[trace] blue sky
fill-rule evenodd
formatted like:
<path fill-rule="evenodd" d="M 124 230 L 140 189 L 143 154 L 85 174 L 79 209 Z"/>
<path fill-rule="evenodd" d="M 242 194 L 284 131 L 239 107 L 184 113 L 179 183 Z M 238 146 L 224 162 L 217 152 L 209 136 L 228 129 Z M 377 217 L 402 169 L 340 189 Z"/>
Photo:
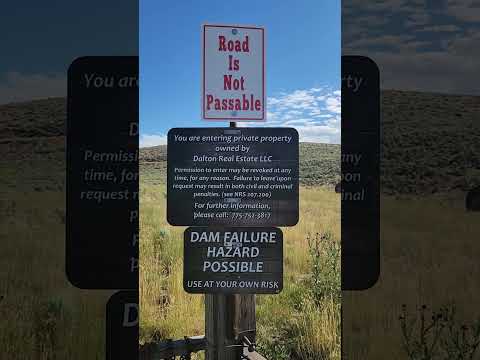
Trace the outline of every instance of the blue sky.
<path fill-rule="evenodd" d="M 340 1 L 325 0 L 289 2 L 281 1 L 241 1 L 242 8 L 235 8 L 230 3 L 210 0 L 172 1 L 140 0 L 141 21 L 139 26 L 137 0 L 85 0 L 81 2 L 17 0 L 4 6 L 5 15 L 0 22 L 0 32 L 9 35 L 2 38 L 3 53 L 0 57 L 0 104 L 50 97 L 66 96 L 66 73 L 68 66 L 76 57 L 90 55 L 137 55 L 140 29 L 142 75 L 141 94 L 141 126 L 143 143 L 160 141 L 168 128 L 174 126 L 205 126 L 209 124 L 200 121 L 199 106 L 200 26 L 202 22 L 231 22 L 262 25 L 267 28 L 267 90 L 270 100 L 268 125 L 296 122 L 302 138 L 336 142 L 339 138 L 339 116 L 326 116 L 339 111 L 339 96 L 332 93 L 339 88 Z M 343 0 L 343 53 L 370 56 L 380 67 L 382 88 L 461 94 L 480 95 L 478 83 L 478 59 L 480 55 L 480 8 L 477 0 L 378 0 L 371 2 L 360 0 Z"/>
<path fill-rule="evenodd" d="M 138 55 L 138 9 L 136 1 L 128 0 L 116 0 L 51 1 L 18 0 L 3 4 L 0 25 L 2 51 L 0 58 L 0 104 L 50 97 L 66 96 L 67 72 L 68 67 L 75 58 L 88 55 Z"/>
<path fill-rule="evenodd" d="M 342 6 L 342 50 L 344 54 L 360 54 L 368 56 L 376 62 L 380 70 L 381 87 L 385 89 L 398 89 L 453 94 L 463 94 L 480 95 L 480 88 L 478 84 L 478 58 L 480 54 L 480 8 L 478 0 L 379 0 L 371 3 L 361 0 L 344 0 Z"/>
<path fill-rule="evenodd" d="M 340 0 L 287 2 L 277 1 L 242 1 L 237 3 L 221 1 L 191 1 L 163 2 L 155 0 L 141 0 L 140 5 L 140 136 L 141 146 L 151 146 L 165 143 L 165 135 L 171 127 L 227 126 L 229 123 L 204 121 L 200 119 L 201 39 L 201 23 L 208 23 L 259 25 L 266 27 L 266 59 L 267 123 L 260 126 L 295 126 L 300 134 L 300 141 L 340 143 Z M 242 123 L 243 126 L 256 126 L 252 123 Z"/>

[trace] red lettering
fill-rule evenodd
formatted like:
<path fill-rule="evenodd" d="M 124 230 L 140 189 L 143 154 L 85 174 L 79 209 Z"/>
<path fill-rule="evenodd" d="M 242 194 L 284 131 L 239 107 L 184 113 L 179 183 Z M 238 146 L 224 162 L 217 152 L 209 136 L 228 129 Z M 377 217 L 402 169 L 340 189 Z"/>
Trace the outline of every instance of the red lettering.
<path fill-rule="evenodd" d="M 239 59 L 234 59 L 232 55 L 229 55 L 229 71 L 238 71 L 239 69 Z"/>
<path fill-rule="evenodd" d="M 224 90 L 232 90 L 232 84 L 233 86 L 233 90 L 245 90 L 244 87 L 244 80 L 243 76 L 240 77 L 240 81 L 239 79 L 233 79 L 233 84 L 232 81 L 232 75 L 226 75 L 225 73 L 224 78 Z"/>
<path fill-rule="evenodd" d="M 206 95 L 207 103 L 206 110 L 227 111 L 227 110 L 232 111 L 232 110 L 241 111 L 261 111 L 263 106 L 263 100 L 254 98 L 254 94 L 250 93 L 251 94 L 244 94 L 240 95 L 236 98 L 216 98 L 212 95 Z"/>
<path fill-rule="evenodd" d="M 243 95 L 243 108 L 244 110 L 248 110 L 249 108 L 249 102 L 246 98 L 244 94 Z"/>
<path fill-rule="evenodd" d="M 231 81 L 232 75 L 224 75 L 224 90 L 231 90 Z"/>
<path fill-rule="evenodd" d="M 249 40 L 248 36 L 245 36 L 245 40 L 242 41 L 238 40 L 226 40 L 225 36 L 219 35 L 219 51 L 226 51 L 245 52 L 249 52 Z"/>
<path fill-rule="evenodd" d="M 249 41 L 248 34 L 245 38 L 245 39 L 242 44 L 242 48 L 243 52 L 249 52 Z"/>
<path fill-rule="evenodd" d="M 212 95 L 207 95 L 207 110 L 210 110 L 210 106 L 213 101 L 213 99 L 214 99 Z"/>
<path fill-rule="evenodd" d="M 219 38 L 219 51 L 226 51 L 226 48 L 225 43 L 226 39 L 225 37 L 220 35 Z"/>

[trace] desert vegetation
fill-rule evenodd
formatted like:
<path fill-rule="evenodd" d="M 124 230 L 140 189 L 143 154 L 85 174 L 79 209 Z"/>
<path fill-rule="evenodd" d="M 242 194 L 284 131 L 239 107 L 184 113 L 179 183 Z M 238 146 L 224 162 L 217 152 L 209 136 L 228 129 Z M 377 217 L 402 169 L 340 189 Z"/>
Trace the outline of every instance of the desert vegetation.
<path fill-rule="evenodd" d="M 2 154 L 0 162 L 0 242 L 2 247 L 0 253 L 0 359 L 22 360 L 105 359 L 105 305 L 112 291 L 90 291 L 74 288 L 68 281 L 65 274 L 65 100 L 60 98 L 5 105 L 0 106 L 0 149 Z"/>
<path fill-rule="evenodd" d="M 480 134 L 478 123 L 480 104 L 478 97 L 445 95 L 398 91 L 382 91 L 381 181 L 383 195 L 381 205 L 381 276 L 376 286 L 361 292 L 343 292 L 343 351 L 346 359 L 409 359 L 402 330 L 403 303 L 409 319 L 417 318 L 410 344 L 420 340 L 421 306 L 426 303 L 425 319 L 447 304 L 455 304 L 455 319 L 451 332 L 461 337 L 464 325 L 468 327 L 465 336 L 471 344 L 480 300 L 478 290 L 480 244 L 478 240 L 480 231 L 478 213 L 465 213 L 464 191 L 480 183 Z M 105 355 L 105 306 L 111 291 L 82 291 L 71 286 L 65 276 L 64 258 L 65 230 L 65 99 L 48 99 L 0 106 L 0 151 L 0 185 L 0 270 L 0 357 L 10 359 L 103 359 Z M 258 335 L 261 352 L 273 358 L 339 358 L 339 309 L 335 291 L 326 297 L 324 289 L 337 281 L 334 277 L 318 275 L 331 273 L 339 239 L 339 196 L 332 191 L 340 176 L 340 145 L 302 144 L 300 149 L 301 193 L 301 221 L 295 228 L 285 228 L 285 289 L 279 296 L 257 296 Z M 141 266 L 141 342 L 203 333 L 203 296 L 185 294 L 181 285 L 181 228 L 167 227 L 164 214 L 165 191 L 166 147 L 142 149 L 141 172 L 142 185 L 140 262 Z M 462 342 L 444 347 L 441 342 L 457 339 L 446 327 L 436 344 L 438 349 L 462 348 Z M 316 241 L 333 241 L 326 255 Z M 472 359 L 480 357 L 477 349 Z"/>
<path fill-rule="evenodd" d="M 340 249 L 339 196 L 327 187 L 301 187 L 300 201 L 301 213 L 299 225 L 291 228 L 282 228 L 284 235 L 284 290 L 278 295 L 256 295 L 258 351 L 269 359 L 340 359 Z M 183 255 L 183 228 L 169 226 L 166 222 L 166 210 L 165 185 L 141 184 L 140 254 L 140 343 L 170 338 L 181 338 L 186 335 L 204 335 L 204 295 L 192 295 L 185 292 L 182 285 Z"/>

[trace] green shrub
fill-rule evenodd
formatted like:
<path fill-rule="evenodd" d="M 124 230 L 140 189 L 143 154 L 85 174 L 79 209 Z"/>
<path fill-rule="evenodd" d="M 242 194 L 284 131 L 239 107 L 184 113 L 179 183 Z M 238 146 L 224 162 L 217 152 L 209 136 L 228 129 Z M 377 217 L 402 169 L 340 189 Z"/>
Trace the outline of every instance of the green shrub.
<path fill-rule="evenodd" d="M 64 334 L 60 334 L 60 329 L 65 329 L 70 317 L 61 299 L 51 299 L 41 303 L 40 303 L 34 314 L 34 320 L 33 327 L 37 359 L 47 359 L 52 360 L 57 359 L 57 354 L 61 352 L 61 341 L 59 341 Z"/>
<path fill-rule="evenodd" d="M 399 318 L 403 340 L 403 348 L 410 360 L 428 360 L 435 359 L 448 360 L 452 359 L 463 360 L 474 360 L 480 343 L 480 318 L 469 324 L 459 322 L 456 318 L 456 309 L 453 304 L 445 306 L 436 311 L 431 311 L 427 314 L 428 310 L 426 305 L 422 305 L 417 311 L 417 314 L 409 314 L 405 303 L 402 307 L 402 313 Z"/>
<path fill-rule="evenodd" d="M 445 324 L 445 336 L 441 338 L 441 346 L 445 353 L 444 358 L 445 359 L 474 360 L 480 343 L 480 319 L 476 319 L 472 324 L 459 323 L 456 317 L 456 310 L 454 306 L 450 307 L 446 307 L 443 311 L 443 320 Z"/>
<path fill-rule="evenodd" d="M 309 234 L 307 237 L 312 268 L 311 279 L 311 291 L 316 304 L 320 305 L 323 299 L 330 298 L 340 301 L 341 297 L 340 259 L 340 243 L 336 240 L 331 232 L 328 231 L 321 234 L 317 233 L 313 236 Z"/>

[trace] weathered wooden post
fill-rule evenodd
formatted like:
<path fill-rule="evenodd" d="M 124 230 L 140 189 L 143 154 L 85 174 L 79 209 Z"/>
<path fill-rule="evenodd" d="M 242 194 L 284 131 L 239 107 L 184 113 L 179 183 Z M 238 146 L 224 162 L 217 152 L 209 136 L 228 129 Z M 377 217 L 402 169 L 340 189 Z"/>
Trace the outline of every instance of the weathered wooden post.
<path fill-rule="evenodd" d="M 206 360 L 235 360 L 240 359 L 243 352 L 242 348 L 236 345 L 243 344 L 242 339 L 245 335 L 251 342 L 255 342 L 256 317 L 255 316 L 255 294 L 234 294 L 230 295 L 218 294 L 205 294 L 205 331 L 207 343 Z M 235 129 L 236 123 L 230 121 L 230 127 Z"/>
<path fill-rule="evenodd" d="M 207 343 L 206 360 L 238 360 L 243 352 L 242 348 L 234 345 L 243 344 L 242 339 L 245 335 L 251 342 L 255 342 L 255 333 L 250 331 L 256 329 L 255 316 L 255 295 L 251 294 L 241 295 L 205 294 L 205 331 Z"/>

